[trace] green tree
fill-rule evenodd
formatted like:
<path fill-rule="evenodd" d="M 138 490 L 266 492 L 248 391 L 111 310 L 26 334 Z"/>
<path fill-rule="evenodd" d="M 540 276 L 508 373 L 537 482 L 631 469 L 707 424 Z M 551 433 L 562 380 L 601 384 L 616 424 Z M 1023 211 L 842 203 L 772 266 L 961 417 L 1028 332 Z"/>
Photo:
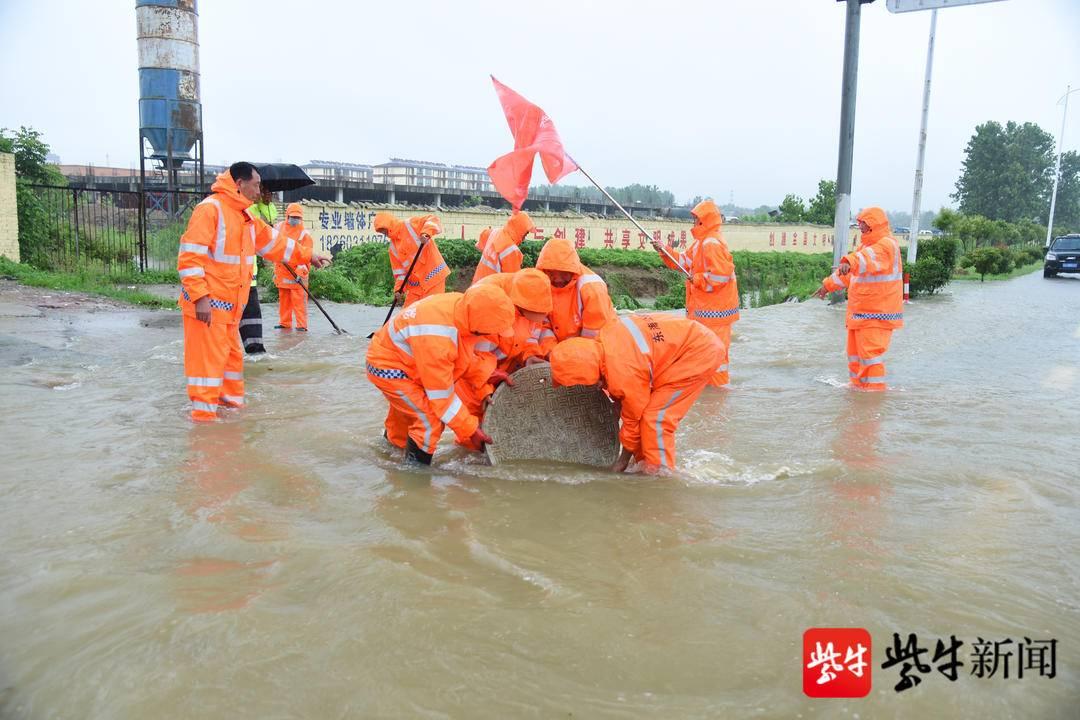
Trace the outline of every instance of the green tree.
<path fill-rule="evenodd" d="M 0 151 L 13 153 L 15 156 L 16 177 L 25 182 L 36 184 L 66 184 L 61 173 L 46 161 L 50 148 L 42 139 L 42 134 L 34 129 L 23 126 L 17 131 L 12 131 L 6 128 L 0 130 Z"/>
<path fill-rule="evenodd" d="M 817 195 L 810 200 L 809 206 L 804 216 L 805 221 L 816 224 L 825 225 L 832 225 L 835 217 L 836 195 L 836 184 L 834 180 L 819 180 Z"/>
<path fill-rule="evenodd" d="M 948 208 L 942 208 L 933 221 L 932 226 L 940 230 L 946 235 L 951 235 L 956 232 L 957 224 L 962 216 L 955 211 Z"/>
<path fill-rule="evenodd" d="M 1059 184 L 1056 201 L 1054 223 L 1055 235 L 1073 231 L 1080 231 L 1080 154 L 1075 151 L 1069 151 L 1062 154 Z"/>
<path fill-rule="evenodd" d="M 992 220 L 1013 221 L 1045 217 L 1052 182 L 1054 141 L 1052 136 L 1033 123 L 1008 122 L 1004 127 L 994 120 L 978 126 L 966 147 L 962 173 L 956 184 L 956 192 L 951 196 L 959 202 L 960 212 L 981 215 Z"/>
<path fill-rule="evenodd" d="M 803 222 L 806 214 L 806 209 L 803 199 L 793 194 L 788 194 L 778 207 L 780 214 L 778 218 L 780 222 L 794 223 Z"/>

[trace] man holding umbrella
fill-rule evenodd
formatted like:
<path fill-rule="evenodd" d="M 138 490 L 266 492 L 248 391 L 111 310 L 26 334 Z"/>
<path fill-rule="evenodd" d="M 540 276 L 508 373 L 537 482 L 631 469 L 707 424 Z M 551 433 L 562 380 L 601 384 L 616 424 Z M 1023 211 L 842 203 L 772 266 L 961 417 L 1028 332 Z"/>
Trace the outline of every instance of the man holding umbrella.
<path fill-rule="evenodd" d="M 263 344 L 261 306 L 259 301 L 257 276 L 258 270 L 258 261 L 254 266 L 247 303 L 244 309 L 240 325 L 240 335 L 246 353 L 253 355 L 266 352 Z M 258 200 L 250 206 L 249 211 L 253 217 L 260 219 L 267 224 L 273 226 L 277 216 L 277 211 L 273 201 L 273 192 L 263 186 Z"/>

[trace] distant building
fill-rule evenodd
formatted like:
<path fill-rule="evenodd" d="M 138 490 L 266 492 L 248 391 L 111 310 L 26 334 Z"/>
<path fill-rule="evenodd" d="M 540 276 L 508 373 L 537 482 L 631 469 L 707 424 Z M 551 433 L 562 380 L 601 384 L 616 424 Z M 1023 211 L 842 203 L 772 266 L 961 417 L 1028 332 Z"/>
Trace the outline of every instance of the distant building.
<path fill-rule="evenodd" d="M 479 191 L 493 192 L 494 188 L 485 168 L 394 158 L 388 162 L 374 166 L 374 182 L 378 184 L 432 188 L 434 190 Z"/>
<path fill-rule="evenodd" d="M 304 171 L 314 180 L 339 180 L 359 182 L 373 182 L 373 169 L 371 165 L 317 160 L 313 160 L 301 166 Z"/>

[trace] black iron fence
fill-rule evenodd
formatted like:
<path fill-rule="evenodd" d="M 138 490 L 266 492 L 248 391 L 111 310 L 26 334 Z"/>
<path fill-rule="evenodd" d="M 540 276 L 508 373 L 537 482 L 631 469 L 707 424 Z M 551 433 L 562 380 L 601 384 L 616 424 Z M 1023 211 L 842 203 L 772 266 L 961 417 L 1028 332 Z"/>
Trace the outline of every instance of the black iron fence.
<path fill-rule="evenodd" d="M 56 270 L 69 272 L 86 271 L 110 274 L 129 274 L 136 271 L 174 269 L 179 242 L 191 210 L 205 195 L 199 192 L 185 191 L 138 191 L 43 185 L 27 185 L 36 200 L 33 220 L 36 224 L 33 247 L 27 248 L 34 264 Z"/>

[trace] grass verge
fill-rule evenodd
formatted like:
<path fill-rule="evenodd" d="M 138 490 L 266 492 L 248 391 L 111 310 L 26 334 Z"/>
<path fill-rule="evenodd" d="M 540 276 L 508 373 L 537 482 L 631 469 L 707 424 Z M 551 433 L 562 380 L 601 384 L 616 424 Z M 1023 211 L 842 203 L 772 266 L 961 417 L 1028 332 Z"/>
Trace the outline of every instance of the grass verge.
<path fill-rule="evenodd" d="M 15 263 L 8 259 L 0 257 L 0 276 L 29 286 L 83 293 L 105 297 L 141 307 L 160 309 L 176 309 L 176 300 L 165 299 L 137 289 L 130 289 L 124 285 L 150 284 L 156 282 L 176 282 L 176 273 L 159 273 L 147 278 L 144 274 L 131 276 L 107 277 L 96 274 L 83 272 L 69 273 L 60 273 L 41 270 L 25 264 Z"/>

